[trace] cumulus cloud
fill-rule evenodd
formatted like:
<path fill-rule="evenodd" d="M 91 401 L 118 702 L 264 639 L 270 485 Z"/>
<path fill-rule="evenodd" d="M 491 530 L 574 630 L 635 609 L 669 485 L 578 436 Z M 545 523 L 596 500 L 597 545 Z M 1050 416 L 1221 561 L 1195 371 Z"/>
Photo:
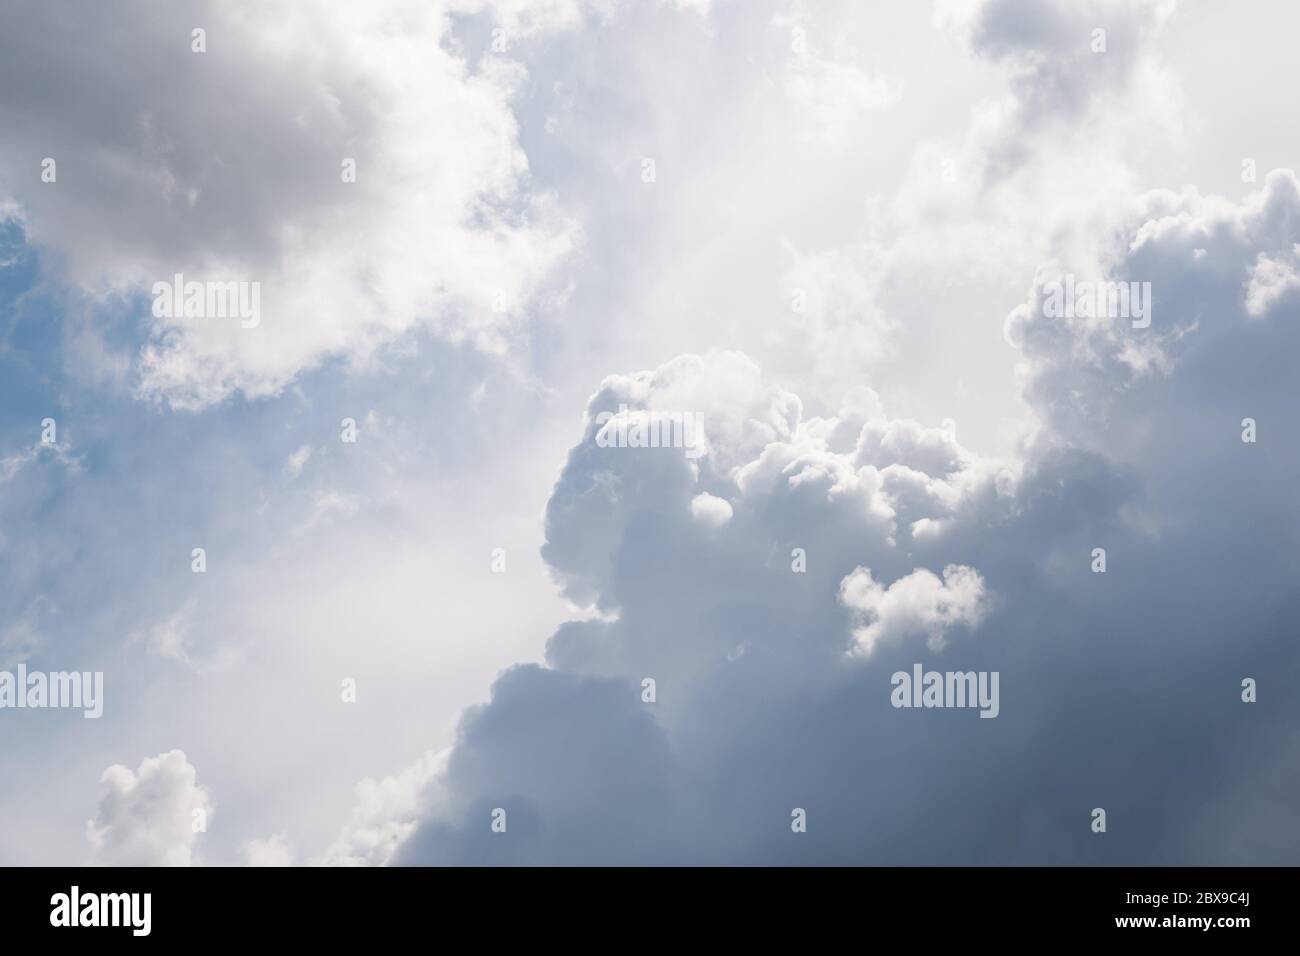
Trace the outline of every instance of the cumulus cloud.
<path fill-rule="evenodd" d="M 352 10 L 325 3 L 285 5 L 211 4 L 162 10 L 93 8 L 71 19 L 42 4 L 12 4 L 0 18 L 0 56 L 6 73 L 0 115 L 10 134 L 0 148 L 0 187 L 18 200 L 29 241 L 55 253 L 70 277 L 92 295 L 114 290 L 137 296 L 149 332 L 136 360 L 139 393 L 187 409 L 201 409 L 240 391 L 251 397 L 274 394 L 300 373 L 334 357 L 362 364 L 411 331 L 424 328 L 498 354 L 524 333 L 524 312 L 572 241 L 572 227 L 549 197 L 529 191 L 527 159 L 519 144 L 511 100 L 525 73 L 506 55 L 470 60 L 453 30 L 453 15 L 482 9 L 483 4 L 389 1 Z M 260 283 L 261 320 L 255 329 L 227 320 L 159 317 L 149 308 L 153 285 L 179 274 L 194 281 Z M 506 18 L 519 31 L 562 26 L 573 18 L 566 3 Z M 39 182 L 42 159 L 56 160 L 56 183 Z M 191 29 L 206 30 L 206 52 L 192 51 Z M 136 25 L 129 32 L 113 28 L 123 17 Z"/>
<path fill-rule="evenodd" d="M 436 862 L 463 865 L 520 862 L 583 862 L 670 861 L 676 846 L 671 833 L 675 787 L 668 742 L 654 719 L 623 681 L 587 677 L 526 665 L 506 670 L 495 682 L 490 703 L 465 714 L 439 783 L 441 806 L 423 805 L 420 825 L 398 849 L 393 861 L 400 864 Z M 503 810 L 508 841 L 501 841 L 490 826 Z M 593 787 L 590 800 L 574 800 L 574 787 L 584 781 Z M 552 746 L 559 738 L 569 742 L 561 751 Z"/>
<path fill-rule="evenodd" d="M 383 865 L 389 861 L 397 847 L 417 829 L 421 816 L 435 809 L 433 784 L 445 767 L 446 753 L 428 752 L 418 761 L 397 774 L 378 780 L 366 778 L 355 787 L 356 802 L 347 822 L 323 855 L 321 862 L 326 865 L 341 866 Z"/>
<path fill-rule="evenodd" d="M 1055 318 L 1043 306 L 1043 288 L 1057 273 L 1040 269 L 1029 301 L 1013 310 L 1006 322 L 1007 337 L 1022 352 L 1021 375 L 1027 395 L 1050 427 L 1077 443 L 1128 457 L 1149 457 L 1150 447 L 1138 448 L 1135 426 L 1150 426 L 1158 411 L 1169 411 L 1170 395 L 1195 407 L 1221 400 L 1213 391 L 1198 393 L 1198 383 L 1185 371 L 1190 356 L 1205 355 L 1210 343 L 1217 343 L 1216 363 L 1244 362 L 1261 341 L 1276 339 L 1278 348 L 1286 348 L 1286 310 L 1273 304 L 1284 304 L 1285 272 L 1268 263 L 1286 262 L 1295 244 L 1295 220 L 1300 208 L 1300 184 L 1291 170 L 1271 171 L 1261 188 L 1237 204 L 1188 188 L 1181 192 L 1151 191 L 1129 205 L 1127 228 L 1105 245 L 1102 255 L 1113 263 L 1109 273 L 1115 280 L 1150 282 L 1152 303 L 1151 328 L 1134 329 L 1129 318 L 1111 316 Z M 1244 323 L 1267 312 L 1270 320 L 1255 327 Z M 1275 402 L 1265 390 L 1254 401 Z"/>
<path fill-rule="evenodd" d="M 1105 241 L 1114 276 L 1152 282 L 1156 309 L 1149 328 L 1116 317 L 1052 318 L 1041 307 L 1041 282 L 1007 322 L 1021 357 L 1020 381 L 1036 422 L 1013 461 L 990 460 L 960 446 L 951 427 L 890 418 L 877 396 L 858 390 L 833 418 L 804 417 L 801 402 L 736 353 L 682 357 L 650 372 L 608 378 L 590 402 L 583 439 L 574 447 L 548 507 L 546 556 L 560 584 L 604 613 L 560 626 L 547 645 L 547 669 L 522 668 L 502 676 L 488 703 L 466 715 L 439 787 L 440 802 L 395 853 L 402 862 L 588 862 L 614 858 L 682 862 L 1179 863 L 1293 859 L 1300 846 L 1276 834 L 1299 832 L 1277 789 L 1295 777 L 1288 747 L 1300 710 L 1277 700 L 1267 731 L 1237 698 L 1241 676 L 1297 666 L 1287 643 L 1297 525 L 1268 519 L 1296 512 L 1282 477 L 1296 467 L 1300 437 L 1287 410 L 1290 359 L 1300 352 L 1292 299 L 1252 317 L 1245 285 L 1260 258 L 1290 251 L 1300 217 L 1300 190 L 1292 173 L 1276 173 L 1241 203 L 1158 191 L 1139 198 L 1126 232 Z M 886 702 L 889 673 L 915 663 L 1000 672 L 1004 701 L 997 721 L 919 720 Z M 644 409 L 683 401 L 706 412 L 710 450 L 694 462 L 675 449 L 603 449 L 594 442 L 596 414 L 621 402 Z M 1099 804 L 1125 823 L 1124 840 L 1085 842 L 1087 811 Z M 721 536 L 694 519 L 700 495 L 727 500 L 733 512 Z M 1237 420 L 1247 412 L 1270 424 L 1268 446 L 1242 443 Z M 490 810 L 522 810 L 517 840 L 492 836 Z M 1264 770 L 1267 792 L 1247 796 L 1232 781 L 1251 767 Z M 807 838 L 791 839 L 787 814 L 794 805 L 809 809 Z M 1092 572 L 1093 548 L 1108 550 L 1108 573 Z M 1187 746 L 1171 744 L 1168 725 L 1183 726 Z M 640 697 L 644 679 L 655 680 L 654 704 Z M 622 748 L 605 739 L 623 727 Z"/>
<path fill-rule="evenodd" d="M 724 499 L 703 492 L 691 499 L 691 515 L 702 524 L 709 527 L 720 527 L 726 524 L 733 516 L 733 510 L 728 502 Z"/>
<path fill-rule="evenodd" d="M 886 586 L 876 582 L 868 568 L 857 568 L 841 581 L 840 600 L 860 617 L 862 622 L 853 632 L 859 651 L 869 655 L 879 641 L 901 639 L 913 634 L 923 634 L 932 650 L 943 649 L 945 632 L 959 624 L 974 628 L 984 614 L 986 597 L 983 581 L 976 570 L 959 565 L 950 565 L 943 569 L 943 579 L 925 569 L 918 569 Z"/>
<path fill-rule="evenodd" d="M 1008 150 L 1022 147 L 1015 139 L 1049 124 L 1055 127 L 1081 118 L 1106 95 L 1129 90 L 1136 74 L 1150 66 L 1149 40 L 1161 29 L 1177 7 L 1178 0 L 966 0 L 940 0 L 934 6 L 935 23 L 962 36 L 976 52 L 1008 68 L 1013 96 L 1007 118 L 1017 132 L 1007 137 Z"/>
<path fill-rule="evenodd" d="M 87 836 L 96 862 L 101 864 L 135 866 L 188 866 L 197 861 L 200 835 L 212 816 L 213 803 L 206 789 L 197 784 L 197 771 L 181 750 L 174 750 L 143 760 L 136 771 L 117 763 L 105 770 L 100 781 L 103 792 L 95 817 L 87 823 Z"/>
<path fill-rule="evenodd" d="M 948 567 L 944 580 L 911 568 L 897 541 L 899 509 L 951 516 L 981 493 L 997 498 L 995 470 L 955 444 L 948 432 L 933 441 L 951 455 L 910 456 L 929 439 L 922 425 L 886 419 L 877 397 L 859 390 L 836 419 L 803 419 L 795 396 L 764 382 L 761 372 L 743 355 L 683 356 L 654 371 L 608 378 L 589 404 L 584 440 L 574 448 L 548 508 L 548 558 L 560 583 L 608 613 L 561 626 L 547 646 L 547 668 L 517 667 L 500 677 L 487 704 L 466 714 L 443 772 L 421 801 L 422 822 L 393 857 L 400 862 L 562 862 L 767 859 L 780 828 L 764 836 L 762 817 L 789 818 L 778 806 L 789 766 L 770 760 L 741 772 L 735 762 L 768 733 L 786 737 L 762 712 L 764 699 L 800 727 L 817 694 L 838 683 L 859 687 L 869 702 L 869 669 L 848 653 L 863 639 L 853 634 L 857 614 L 878 613 L 892 633 L 916 628 L 934 638 L 956 624 L 976 625 L 985 606 L 982 580 L 970 568 Z M 618 448 L 597 444 L 599 412 L 623 403 L 639 409 L 700 408 L 710 434 L 709 453 L 693 461 L 676 448 Z M 889 449 L 936 473 L 905 470 L 952 492 L 896 499 L 888 490 Z M 862 587 L 845 606 L 833 600 L 840 581 L 868 562 L 901 579 L 873 604 Z M 505 809 L 514 839 L 498 840 L 490 830 L 491 810 Z M 737 772 L 766 795 L 757 801 L 733 791 Z M 727 506 L 726 535 L 718 535 L 709 515 Z M 806 568 L 795 571 L 795 549 L 806 549 Z M 914 441 L 881 442 L 886 434 L 911 435 Z M 655 685 L 653 704 L 645 700 L 646 679 Z"/>
<path fill-rule="evenodd" d="M 1300 275 L 1297 271 L 1297 263 L 1300 259 L 1300 246 L 1295 246 L 1289 258 L 1271 258 L 1265 253 L 1260 254 L 1249 277 L 1246 293 L 1246 310 L 1249 315 L 1256 317 L 1266 314 L 1282 297 L 1300 290 Z"/>

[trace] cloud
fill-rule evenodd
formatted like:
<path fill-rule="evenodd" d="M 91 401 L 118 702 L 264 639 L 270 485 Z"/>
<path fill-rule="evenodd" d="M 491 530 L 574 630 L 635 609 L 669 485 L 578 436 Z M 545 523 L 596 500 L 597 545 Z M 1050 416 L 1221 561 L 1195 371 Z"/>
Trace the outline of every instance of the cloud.
<path fill-rule="evenodd" d="M 704 18 L 657 5 L 470 1 L 353 10 L 203 6 L 160 18 L 127 4 L 130 32 L 19 5 L 1 27 L 1 182 L 14 195 L 0 273 L 15 468 L 0 505 L 12 620 L 47 592 L 60 617 L 15 630 L 11 648 L 65 666 L 118 665 L 114 738 L 150 754 L 153 716 L 173 712 L 185 747 L 274 727 L 280 745 L 312 755 L 310 774 L 255 749 L 222 746 L 207 782 L 245 806 L 246 826 L 211 833 L 205 857 L 313 863 L 1294 863 L 1297 704 L 1268 688 L 1295 683 L 1295 515 L 1296 178 L 1281 170 L 1239 200 L 1231 135 L 1186 136 L 1197 113 L 1156 53 L 1206 60 L 1196 30 L 1232 19 L 1202 10 L 1162 38 L 1162 4 L 983 1 L 950 6 L 957 48 L 913 5 L 818 4 L 812 60 L 796 61 L 770 4 L 713 3 Z M 263 280 L 263 322 L 254 330 L 153 319 L 148 283 L 175 268 Z M 1002 674 L 999 717 L 892 709 L 890 673 L 915 666 Z M 1045 286 L 1063 276 L 1152 283 L 1153 323 L 1045 315 Z M 90 740 L 72 754 L 44 733 L 25 739 L 34 770 L 0 795 L 6 817 L 115 760 Z M 595 439 L 598 417 L 625 404 L 638 417 L 698 416 L 701 455 L 678 448 L 604 448 Z M 76 474 L 22 453 L 45 409 L 65 409 L 85 464 Z M 196 682 L 162 657 L 193 661 L 234 642 L 238 666 Z M 216 731 L 202 715 L 259 685 L 267 713 L 234 714 Z M 1278 103 L 1266 71 L 1229 71 L 1259 106 Z M 179 589 L 201 593 L 203 615 L 173 623 Z M 902 82 L 897 108 L 872 107 L 882 76 Z M 1258 155 L 1290 153 L 1286 124 L 1274 124 Z M 188 53 L 191 14 L 207 22 L 209 53 Z M 47 858 L 42 839 L 15 834 L 11 855 Z M 339 705 L 339 675 L 357 675 L 362 702 Z M 45 154 L 60 157 L 57 185 L 32 178 Z M 1239 701 L 1240 679 L 1263 675 L 1259 704 Z M 209 575 L 188 574 L 193 544 L 209 547 Z M 152 653 L 117 639 L 159 625 Z M 356 445 L 335 438 L 343 414 L 363 422 Z M 1112 832 L 1092 835 L 1087 810 L 1107 807 Z M 485 555 L 508 547 L 510 574 L 492 575 Z M 658 159 L 658 183 L 639 182 L 641 157 Z M 338 179 L 342 156 L 358 158 L 357 183 Z M 793 806 L 808 809 L 808 833 L 789 831 Z M 1108 30 L 1104 56 L 1088 48 L 1096 26 Z M 1258 421 L 1258 442 L 1239 440 L 1244 417 Z M 535 559 L 545 502 L 544 570 Z"/>
<path fill-rule="evenodd" d="M 111 290 L 136 295 L 149 328 L 136 361 L 138 394 L 184 409 L 202 409 L 240 391 L 251 398 L 273 394 L 331 357 L 362 365 L 414 330 L 427 330 L 499 355 L 525 334 L 525 312 L 573 241 L 572 227 L 549 197 L 532 192 L 511 103 L 525 72 L 507 56 L 469 59 L 455 35 L 452 16 L 484 5 L 391 1 L 349 11 L 327 3 L 278 6 L 206 3 L 196 8 L 98 10 L 70 20 L 37 3 L 10 7 L 0 22 L 0 55 L 8 75 L 0 116 L 11 133 L 0 150 L 0 186 L 21 203 L 29 241 L 56 254 L 68 278 L 93 295 Z M 180 273 L 188 280 L 260 283 L 261 320 L 255 329 L 222 319 L 151 317 L 151 287 Z M 42 184 L 36 172 L 45 157 L 56 159 L 57 181 Z M 191 51 L 191 29 L 206 29 L 206 52 Z M 513 18 L 518 29 L 534 29 L 537 17 Z M 137 25 L 127 32 L 112 27 L 121 17 Z M 355 182 L 343 180 L 348 161 L 355 161 Z"/>
<path fill-rule="evenodd" d="M 885 587 L 873 580 L 870 568 L 856 568 L 841 582 L 840 600 L 857 614 L 863 623 L 854 628 L 854 637 L 862 654 L 870 654 L 879 641 L 897 640 L 913 634 L 925 635 L 932 650 L 943 649 L 945 632 L 957 625 L 975 627 L 985 612 L 986 598 L 983 581 L 976 570 L 958 565 L 950 565 L 943 569 L 943 580 L 926 569 L 918 569 Z"/>
<path fill-rule="evenodd" d="M 1300 289 L 1300 276 L 1297 272 L 1296 262 L 1300 257 L 1300 246 L 1294 247 L 1289 261 L 1284 258 L 1274 259 L 1261 252 L 1250 275 L 1246 296 L 1246 312 L 1255 318 L 1265 314 L 1283 297 Z"/>
<path fill-rule="evenodd" d="M 877 71 L 870 71 L 851 63 L 843 63 L 808 52 L 791 59 L 786 73 L 785 88 L 792 101 L 808 118 L 820 141 L 832 145 L 840 143 L 854 124 L 862 122 L 864 114 L 870 111 L 895 106 L 903 97 L 902 83 Z"/>
<path fill-rule="evenodd" d="M 177 610 L 174 614 L 152 626 L 146 631 L 133 635 L 133 640 L 144 642 L 148 653 L 188 664 L 192 663 L 190 648 L 190 632 L 196 605 L 196 601 L 190 601 Z"/>
<path fill-rule="evenodd" d="M 882 360 L 895 356 L 897 324 L 885 315 L 879 304 L 880 288 L 888 266 L 888 252 L 878 243 L 864 242 L 815 252 L 802 252 L 786 244 L 793 263 L 784 277 L 790 304 L 788 321 L 768 333 L 769 341 L 797 360 L 801 358 L 810 379 L 845 382 L 851 373 L 880 364 Z"/>
<path fill-rule="evenodd" d="M 507 670 L 494 683 L 490 704 L 470 711 L 462 720 L 440 784 L 446 795 L 445 810 L 431 814 L 402 844 L 393 860 L 398 864 L 436 862 L 463 865 L 534 861 L 539 863 L 669 861 L 672 853 L 673 780 L 667 741 L 638 696 L 622 681 L 582 677 L 528 665 Z M 573 801 L 574 787 L 581 781 L 592 787 L 588 800 Z M 504 811 L 505 834 L 492 830 L 495 811 Z M 560 738 L 569 742 L 561 751 L 553 746 Z"/>
<path fill-rule="evenodd" d="M 1036 128 L 1077 120 L 1103 96 L 1128 88 L 1147 61 L 1150 41 L 1178 7 L 1178 0 L 958 0 L 938 0 L 933 13 L 937 24 L 962 36 L 978 54 L 1006 66 L 1010 71 L 1014 121 L 1023 133 Z"/>
<path fill-rule="evenodd" d="M 288 867 L 294 864 L 293 852 L 286 835 L 282 833 L 277 833 L 266 839 L 255 839 L 247 841 L 244 846 L 245 864 L 251 867 Z"/>
<path fill-rule="evenodd" d="M 960 446 L 951 427 L 889 417 L 877 395 L 855 391 L 834 417 L 803 417 L 802 403 L 735 352 L 681 357 L 651 371 L 607 378 L 589 404 L 583 438 L 572 450 L 547 510 L 546 557 L 561 587 L 603 613 L 562 625 L 547 644 L 547 667 L 508 670 L 485 705 L 466 714 L 439 786 L 440 801 L 394 857 L 406 863 L 662 861 L 681 863 L 1220 863 L 1294 860 L 1298 822 L 1281 795 L 1295 777 L 1290 745 L 1300 714 L 1288 697 L 1274 700 L 1266 714 L 1238 700 L 1242 677 L 1296 671 L 1289 623 L 1299 611 L 1288 583 L 1299 544 L 1286 477 L 1300 466 L 1300 437 L 1289 409 L 1291 358 L 1300 353 L 1293 299 L 1283 298 L 1265 316 L 1250 315 L 1247 281 L 1260 257 L 1290 254 L 1300 219 L 1300 186 L 1283 170 L 1241 202 L 1154 190 L 1135 199 L 1125 232 L 1096 240 L 1113 278 L 1153 283 L 1153 323 L 1138 329 L 1125 317 L 1050 318 L 1040 306 L 1048 265 L 1008 324 L 1033 422 L 1013 462 L 987 458 Z M 954 711 L 927 721 L 888 705 L 889 673 L 921 661 L 927 667 L 999 671 L 1004 699 L 997 721 L 965 721 Z M 635 408 L 698 408 L 709 432 L 708 453 L 692 462 L 677 449 L 600 448 L 594 440 L 597 414 L 623 402 Z M 722 527 L 703 527 L 693 514 L 701 495 L 727 500 L 733 515 Z M 1241 442 L 1238 419 L 1248 414 L 1267 424 L 1267 444 Z M 489 830 L 491 809 L 523 810 L 513 836 Z M 1087 813 L 1103 805 L 1115 832 L 1091 841 Z M 794 838 L 787 823 L 792 806 L 808 808 L 809 833 Z M 1094 548 L 1107 549 L 1107 573 L 1093 573 Z M 638 695 L 646 678 L 656 682 L 653 704 Z M 1247 794 L 1241 776 L 1270 781 Z"/>
<path fill-rule="evenodd" d="M 356 803 L 344 827 L 323 855 L 322 862 L 327 865 L 344 866 L 383 865 L 390 860 L 396 848 L 418 828 L 422 813 L 432 810 L 433 783 L 445 767 L 446 753 L 428 753 L 398 774 L 380 780 L 366 779 L 356 786 Z"/>
<path fill-rule="evenodd" d="M 708 527 L 720 527 L 730 521 L 733 515 L 733 509 L 726 500 L 706 493 L 702 493 L 691 499 L 691 514 L 699 522 Z"/>
<path fill-rule="evenodd" d="M 0 670 L 8 670 L 20 663 L 26 662 L 47 644 L 42 632 L 43 618 L 57 614 L 57 609 L 48 598 L 39 597 L 31 602 L 17 618 L 0 630 Z"/>
<path fill-rule="evenodd" d="M 284 464 L 282 471 L 286 481 L 293 481 L 301 474 L 304 467 L 311 457 L 312 449 L 310 445 L 302 445 L 289 455 Z"/>
<path fill-rule="evenodd" d="M 1264 308 L 1262 302 L 1295 305 L 1282 295 L 1286 275 L 1260 263 L 1283 262 L 1292 255 L 1300 206 L 1300 183 L 1290 169 L 1270 172 L 1260 188 L 1235 204 L 1190 188 L 1178 193 L 1154 190 L 1129 205 L 1126 229 L 1104 246 L 1100 257 L 1110 261 L 1110 278 L 1151 283 L 1152 326 L 1135 330 L 1127 317 L 1057 319 L 1043 309 L 1043 287 L 1056 273 L 1040 268 L 1030 299 L 1007 316 L 1006 336 L 1022 353 L 1020 373 L 1027 396 L 1051 428 L 1075 442 L 1123 456 L 1153 459 L 1153 448 L 1136 448 L 1138 425 L 1150 430 L 1160 412 L 1171 413 L 1171 396 L 1186 407 L 1212 406 L 1223 399 L 1215 390 L 1206 390 L 1185 370 L 1190 358 L 1223 366 L 1222 374 L 1237 376 L 1231 365 L 1244 362 L 1265 341 L 1274 340 L 1272 348 L 1289 349 L 1286 307 Z M 1262 382 L 1243 383 L 1238 400 L 1276 402 L 1269 389 L 1281 384 L 1275 375 Z M 1247 324 L 1268 311 L 1268 322 Z"/>
<path fill-rule="evenodd" d="M 770 732 L 777 741 L 801 731 L 758 718 L 764 700 L 799 727 L 819 694 L 836 683 L 863 684 L 868 674 L 848 653 L 855 645 L 853 614 L 832 599 L 843 577 L 867 562 L 900 577 L 907 559 L 896 544 L 898 512 L 881 473 L 890 447 L 910 452 L 925 441 L 880 442 L 880 434 L 927 435 L 920 425 L 884 421 L 877 397 L 855 392 L 840 419 L 802 419 L 794 396 L 766 384 L 749 359 L 733 353 L 681 357 L 649 372 L 608 378 L 589 404 L 584 440 L 574 448 L 548 508 L 548 559 L 562 587 L 608 613 L 561 626 L 547 646 L 547 668 L 520 666 L 501 675 L 487 704 L 466 713 L 436 785 L 437 810 L 422 802 L 423 821 L 393 857 L 403 863 L 763 860 L 773 849 L 761 831 L 761 815 L 771 812 L 776 840 L 790 809 L 778 806 L 790 768 L 777 761 L 741 771 L 736 762 Z M 948 567 L 944 582 L 922 570 L 905 577 L 874 607 L 893 631 L 918 627 L 933 636 L 958 623 L 974 625 L 983 609 L 982 581 L 968 568 Z M 710 435 L 708 454 L 691 461 L 681 449 L 600 447 L 596 442 L 598 413 L 621 404 L 637 409 L 698 408 Z M 949 516 L 994 479 L 991 473 L 960 490 L 906 505 Z M 951 456 L 930 457 L 940 474 L 958 481 L 978 460 L 947 436 Z M 500 807 L 511 821 L 508 840 L 491 831 L 491 812 Z M 795 574 L 790 556 L 797 545 L 807 549 L 807 572 Z M 730 518 L 721 524 L 701 519 L 725 502 Z M 742 778 L 756 792 L 741 797 L 731 787 Z M 653 703 L 643 697 L 647 678 L 656 682 Z"/>
<path fill-rule="evenodd" d="M 81 467 L 81 459 L 70 450 L 66 443 L 36 441 L 32 446 L 14 454 L 0 458 L 0 484 L 10 482 L 23 470 L 40 460 L 43 456 L 55 459 L 67 469 L 70 474 L 77 475 Z"/>
<path fill-rule="evenodd" d="M 104 790 L 95 816 L 87 825 L 87 835 L 96 863 L 129 866 L 187 866 L 197 861 L 200 831 L 195 828 L 197 819 L 207 823 L 212 815 L 213 805 L 207 790 L 196 783 L 197 772 L 181 750 L 173 750 L 153 758 L 145 758 L 135 772 L 117 763 L 105 770 L 100 782 Z"/>

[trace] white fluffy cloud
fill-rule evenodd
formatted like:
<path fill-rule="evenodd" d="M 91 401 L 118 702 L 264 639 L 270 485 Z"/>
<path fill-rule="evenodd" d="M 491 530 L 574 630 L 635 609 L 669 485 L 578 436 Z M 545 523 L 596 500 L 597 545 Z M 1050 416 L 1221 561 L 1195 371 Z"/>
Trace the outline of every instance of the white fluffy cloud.
<path fill-rule="evenodd" d="M 733 510 L 728 502 L 724 499 L 703 492 L 691 499 L 691 515 L 704 526 L 717 528 L 725 525 L 733 517 Z"/>
<path fill-rule="evenodd" d="M 197 861 L 201 829 L 195 825 L 201 821 L 205 826 L 212 819 L 213 803 L 206 789 L 197 784 L 197 772 L 181 750 L 174 750 L 143 760 L 136 772 L 118 763 L 107 768 L 100 781 L 103 792 L 95 817 L 87 824 L 87 836 L 97 863 L 132 866 L 187 866 Z"/>
<path fill-rule="evenodd" d="M 942 580 L 927 569 L 918 569 L 886 586 L 874 580 L 869 568 L 857 568 L 841 582 L 840 600 L 862 620 L 852 633 L 862 654 L 870 654 L 879 641 L 898 640 L 913 634 L 924 635 L 931 649 L 940 650 L 944 645 L 944 636 L 950 629 L 960 625 L 975 627 L 985 612 L 986 598 L 983 580 L 975 569 L 957 565 L 944 567 Z"/>
<path fill-rule="evenodd" d="M 1256 317 L 1267 314 L 1282 297 L 1300 291 L 1300 275 L 1297 271 L 1297 263 L 1300 259 L 1300 246 L 1295 246 L 1289 257 L 1270 258 L 1265 252 L 1260 254 L 1250 275 L 1246 293 L 1246 310 L 1249 315 Z"/>
<path fill-rule="evenodd" d="M 355 787 L 356 802 L 347 822 L 323 855 L 320 863 L 333 866 L 371 866 L 387 864 L 398 846 L 416 830 L 421 816 L 431 810 L 438 778 L 445 770 L 447 753 L 428 753 L 399 773 L 379 780 L 365 779 Z"/>

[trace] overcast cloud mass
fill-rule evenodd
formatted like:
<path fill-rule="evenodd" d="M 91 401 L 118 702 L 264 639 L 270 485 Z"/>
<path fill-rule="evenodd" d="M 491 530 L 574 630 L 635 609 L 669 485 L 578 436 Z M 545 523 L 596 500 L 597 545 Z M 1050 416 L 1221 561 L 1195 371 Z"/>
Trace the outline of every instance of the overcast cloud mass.
<path fill-rule="evenodd" d="M 1295 4 L 1144 0 L 419 0 L 74 4 L 14 0 L 0 7 L 0 573 L 0 863 L 141 865 L 718 864 L 1300 864 L 1300 504 L 1300 197 Z M 102 673 L 102 713 L 6 701 L 3 674 Z M 913 669 L 997 677 L 982 706 L 910 706 Z M 160 289 L 190 282 L 257 288 L 256 311 L 214 313 L 211 299 L 160 307 Z"/>

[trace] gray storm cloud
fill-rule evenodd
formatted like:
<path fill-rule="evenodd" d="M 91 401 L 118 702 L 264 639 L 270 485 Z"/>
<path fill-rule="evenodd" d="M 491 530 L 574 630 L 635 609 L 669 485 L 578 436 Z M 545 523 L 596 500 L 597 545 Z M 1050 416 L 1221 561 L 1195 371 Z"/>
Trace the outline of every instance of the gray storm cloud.
<path fill-rule="evenodd" d="M 1289 484 L 1300 445 L 1288 372 L 1300 352 L 1300 311 L 1286 295 L 1258 317 L 1246 305 L 1257 258 L 1290 250 L 1300 227 L 1300 192 L 1293 174 L 1279 171 L 1241 205 L 1187 193 L 1146 196 L 1116 270 L 1152 281 L 1159 319 L 1147 330 L 1122 320 L 1062 321 L 1034 311 L 1035 296 L 1007 320 L 1038 425 L 1015 462 L 986 461 L 960 448 L 944 429 L 886 419 L 873 402 L 859 400 L 833 419 L 801 418 L 800 405 L 735 352 L 682 357 L 652 372 L 609 378 L 589 404 L 587 434 L 573 450 L 548 507 L 546 558 L 569 595 L 603 609 L 604 617 L 563 625 L 548 642 L 547 663 L 505 673 L 486 704 L 466 717 L 437 788 L 442 804 L 397 851 L 396 862 L 569 862 L 1186 863 L 1295 862 L 1297 821 L 1284 796 L 1298 780 L 1292 740 L 1300 712 L 1286 688 L 1300 668 L 1288 625 L 1296 616 L 1297 510 Z M 692 401 L 707 424 L 711 452 L 696 466 L 671 449 L 601 449 L 591 440 L 595 415 L 623 401 L 651 408 Z M 1003 703 L 997 721 L 968 720 L 968 712 L 891 710 L 888 675 L 917 661 L 940 669 L 1000 671 Z M 850 654 L 857 612 L 899 632 L 866 656 Z M 691 521 L 692 502 L 700 492 L 728 501 L 734 516 L 718 528 Z M 488 810 L 519 808 L 519 829 L 491 834 Z M 1239 686 L 1249 676 L 1274 689 L 1265 703 L 1243 704 Z M 1091 834 L 1088 813 L 1106 807 L 1110 832 Z M 808 833 L 791 833 L 790 811 L 807 809 Z M 1260 422 L 1256 444 L 1241 441 L 1242 417 Z M 976 574 L 989 608 L 975 615 L 972 578 Z M 884 610 L 895 589 L 917 607 Z M 1107 549 L 1107 572 L 1090 568 L 1095 547 Z M 641 701 L 642 679 L 656 680 L 656 702 Z M 791 570 L 794 548 L 806 550 L 807 572 Z M 967 597 L 945 596 L 938 573 Z"/>

